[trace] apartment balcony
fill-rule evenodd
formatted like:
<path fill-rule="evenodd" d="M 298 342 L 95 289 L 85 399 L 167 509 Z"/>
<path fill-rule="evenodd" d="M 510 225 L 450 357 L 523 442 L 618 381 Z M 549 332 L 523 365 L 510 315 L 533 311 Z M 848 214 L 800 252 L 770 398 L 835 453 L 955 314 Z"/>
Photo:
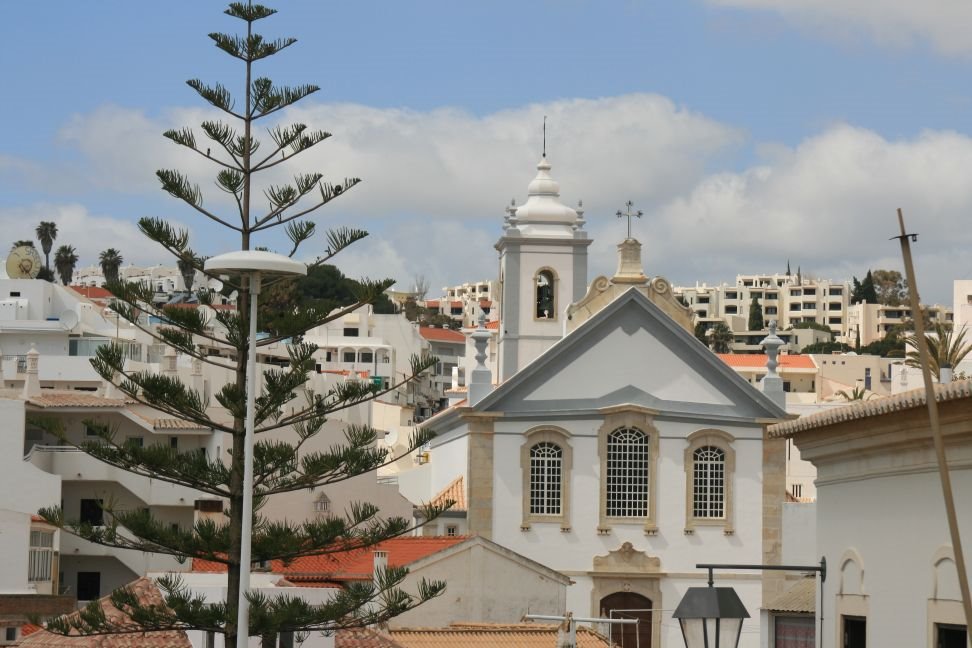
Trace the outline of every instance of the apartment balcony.
<path fill-rule="evenodd" d="M 356 374 L 366 373 L 370 376 L 377 376 L 390 378 L 393 373 L 393 366 L 391 362 L 326 362 L 321 364 L 321 371 L 333 371 L 348 372 Z"/>
<path fill-rule="evenodd" d="M 78 449 L 68 446 L 38 446 L 32 448 L 26 459 L 36 467 L 49 473 L 58 475 L 65 481 L 113 482 L 128 490 L 136 497 L 149 506 L 192 506 L 195 500 L 203 495 L 199 491 L 171 483 L 137 475 L 102 462 Z"/>
<path fill-rule="evenodd" d="M 128 569 L 136 574 L 141 575 L 151 572 L 179 572 L 186 571 L 191 567 L 187 561 L 181 564 L 173 557 L 161 554 L 144 553 L 139 551 L 105 546 L 93 543 L 69 533 L 62 533 L 60 541 L 60 559 L 63 563 L 72 557 L 91 556 L 114 558 Z M 126 537 L 134 538 L 130 531 L 119 525 L 118 530 L 119 535 Z"/>

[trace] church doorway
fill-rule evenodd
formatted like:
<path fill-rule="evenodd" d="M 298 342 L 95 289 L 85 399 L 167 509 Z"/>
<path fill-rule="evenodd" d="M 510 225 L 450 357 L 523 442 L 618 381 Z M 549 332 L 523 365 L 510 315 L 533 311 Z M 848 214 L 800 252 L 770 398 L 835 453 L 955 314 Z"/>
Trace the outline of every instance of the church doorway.
<path fill-rule="evenodd" d="M 612 642 L 621 648 L 650 648 L 652 633 L 652 602 L 649 598 L 633 592 L 617 592 L 601 598 L 600 605 L 601 616 L 609 618 L 637 619 L 639 624 L 610 624 L 610 638 Z"/>

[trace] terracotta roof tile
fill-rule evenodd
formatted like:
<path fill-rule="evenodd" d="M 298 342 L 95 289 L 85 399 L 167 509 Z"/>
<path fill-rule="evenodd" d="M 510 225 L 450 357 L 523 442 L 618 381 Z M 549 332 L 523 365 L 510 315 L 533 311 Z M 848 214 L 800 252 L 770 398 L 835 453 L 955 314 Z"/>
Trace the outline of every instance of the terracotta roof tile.
<path fill-rule="evenodd" d="M 430 503 L 434 505 L 441 505 L 450 500 L 454 502 L 453 506 L 448 510 L 456 512 L 463 512 L 467 511 L 466 495 L 464 485 L 464 478 L 461 474 L 449 484 L 434 497 Z"/>
<path fill-rule="evenodd" d="M 499 330 L 500 325 L 500 321 L 499 320 L 495 320 L 486 323 L 485 328 L 488 330 Z"/>
<path fill-rule="evenodd" d="M 388 635 L 405 648 L 494 648 L 498 646 L 505 648 L 551 648 L 557 644 L 559 625 L 525 623 L 519 624 L 495 624 L 479 623 L 460 624 L 456 623 L 444 628 L 401 628 L 390 630 Z M 577 626 L 577 648 L 609 648 L 611 644 L 608 639 L 586 626 Z"/>
<path fill-rule="evenodd" d="M 924 387 L 888 397 L 859 401 L 844 407 L 830 409 L 768 427 L 768 435 L 773 438 L 790 437 L 798 433 L 843 422 L 857 420 L 926 406 L 926 397 Z M 935 400 L 941 402 L 972 398 L 972 379 L 944 384 L 935 385 Z"/>
<path fill-rule="evenodd" d="M 21 626 L 21 636 L 24 637 L 28 636 L 42 629 L 42 627 L 31 623 L 28 623 Z"/>
<path fill-rule="evenodd" d="M 159 418 L 152 421 L 154 428 L 161 430 L 200 430 L 209 428 L 193 422 L 182 419 L 172 418 Z"/>
<path fill-rule="evenodd" d="M 43 392 L 39 395 L 30 397 L 26 400 L 32 405 L 42 408 L 72 407 L 77 408 L 121 408 L 125 406 L 125 401 L 121 399 L 112 399 L 81 392 L 57 392 L 47 393 Z"/>
<path fill-rule="evenodd" d="M 465 336 L 460 332 L 448 328 L 426 327 L 422 326 L 419 330 L 420 334 L 424 339 L 432 341 L 437 341 L 455 343 L 465 343 Z"/>
<path fill-rule="evenodd" d="M 103 287 L 95 286 L 79 286 L 71 285 L 69 288 L 81 295 L 89 299 L 96 300 L 101 300 L 113 298 L 113 294 Z"/>
<path fill-rule="evenodd" d="M 438 309 L 440 304 L 441 303 L 437 300 L 427 300 L 424 302 L 425 308 L 433 308 Z"/>
<path fill-rule="evenodd" d="M 815 612 L 816 594 L 816 578 L 804 578 L 788 590 L 770 602 L 764 609 L 779 612 L 792 612 L 811 613 Z"/>
<path fill-rule="evenodd" d="M 285 575 L 288 580 L 296 584 L 328 582 L 339 582 L 351 580 L 370 580 L 373 574 L 373 551 L 387 551 L 389 567 L 404 566 L 465 541 L 466 536 L 434 536 L 430 537 L 404 536 L 385 541 L 374 546 L 353 551 L 297 558 L 287 565 L 278 560 L 271 561 L 270 569 L 273 573 Z M 221 563 L 193 559 L 193 572 L 226 572 L 226 566 Z"/>
<path fill-rule="evenodd" d="M 38 647 L 57 648 L 192 648 L 192 645 L 184 631 L 170 631 L 141 634 L 124 634 L 85 636 L 64 636 L 39 629 L 23 639 L 19 645 L 28 648 Z M 140 578 L 129 585 L 143 603 L 157 605 L 163 603 L 162 595 L 155 583 L 147 578 Z M 129 620 L 127 615 L 112 606 L 109 597 L 103 597 L 101 601 L 105 612 L 109 617 L 123 623 Z"/>
<path fill-rule="evenodd" d="M 357 629 L 348 629 L 340 630 L 335 633 L 335 637 L 334 644 L 335 648 L 403 648 L 402 645 L 387 636 L 368 628 L 359 628 Z"/>
<path fill-rule="evenodd" d="M 729 366 L 735 368 L 762 368 L 766 366 L 767 359 L 767 355 L 763 354 L 717 354 L 718 357 Z M 817 369 L 813 360 L 809 355 L 789 354 L 783 354 L 778 357 L 779 363 L 779 369 L 783 370 L 788 369 Z"/>

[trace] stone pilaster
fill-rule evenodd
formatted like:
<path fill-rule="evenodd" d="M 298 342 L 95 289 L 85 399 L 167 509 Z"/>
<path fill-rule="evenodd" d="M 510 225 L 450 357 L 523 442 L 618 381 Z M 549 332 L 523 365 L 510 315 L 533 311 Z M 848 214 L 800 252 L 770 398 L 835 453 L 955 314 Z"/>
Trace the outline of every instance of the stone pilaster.
<path fill-rule="evenodd" d="M 492 534 L 494 491 L 493 485 L 494 473 L 494 424 L 493 417 L 472 416 L 467 419 L 468 429 L 467 478 L 467 519 L 469 532 L 491 540 Z"/>
<path fill-rule="evenodd" d="M 786 488 L 786 439 L 770 439 L 764 427 L 763 435 L 762 528 L 762 564 L 782 564 L 782 512 Z M 764 605 L 783 593 L 785 589 L 785 573 L 777 571 L 764 571 L 762 578 L 762 593 Z"/>

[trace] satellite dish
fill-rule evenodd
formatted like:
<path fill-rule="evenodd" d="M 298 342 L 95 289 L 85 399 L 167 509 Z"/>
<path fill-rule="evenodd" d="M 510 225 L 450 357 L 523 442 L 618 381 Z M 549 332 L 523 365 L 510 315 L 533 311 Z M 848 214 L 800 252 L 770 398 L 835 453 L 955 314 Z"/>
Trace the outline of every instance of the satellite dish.
<path fill-rule="evenodd" d="M 208 280 L 208 287 L 212 290 L 216 292 L 221 292 L 224 286 L 223 282 L 218 279 L 213 278 Z"/>
<path fill-rule="evenodd" d="M 68 309 L 61 313 L 59 318 L 62 326 L 66 331 L 72 330 L 79 324 L 79 315 L 73 310 Z"/>
<path fill-rule="evenodd" d="M 9 278 L 14 279 L 35 279 L 38 275 L 42 266 L 42 260 L 37 250 L 32 246 L 17 246 L 12 249 L 7 258 L 6 263 L 6 271 Z"/>

